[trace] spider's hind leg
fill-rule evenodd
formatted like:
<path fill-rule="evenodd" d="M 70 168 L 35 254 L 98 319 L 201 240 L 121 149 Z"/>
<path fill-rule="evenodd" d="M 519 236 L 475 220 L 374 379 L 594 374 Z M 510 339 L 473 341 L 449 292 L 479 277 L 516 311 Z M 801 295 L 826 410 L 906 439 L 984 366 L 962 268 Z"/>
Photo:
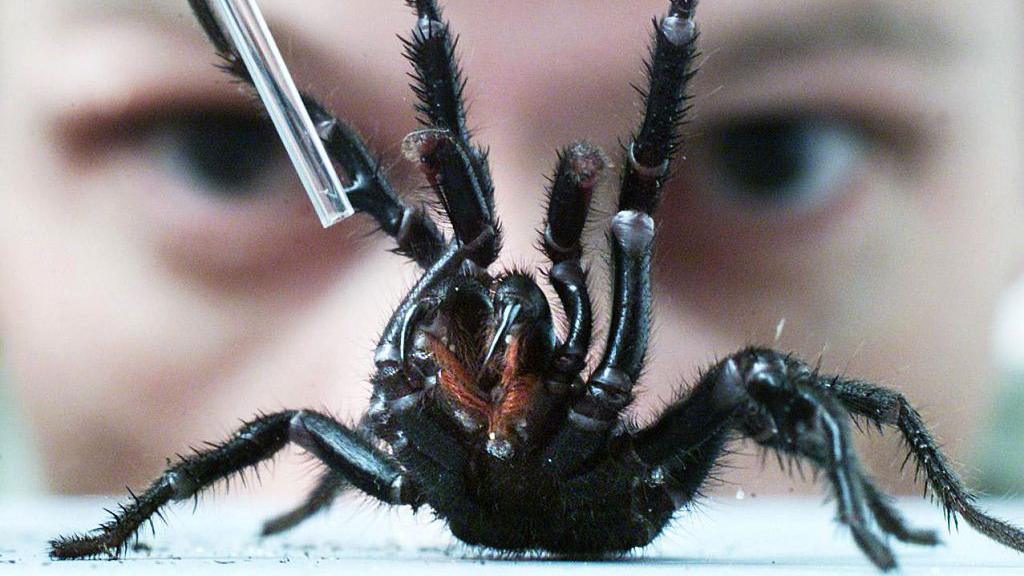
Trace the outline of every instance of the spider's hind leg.
<path fill-rule="evenodd" d="M 303 502 L 293 509 L 273 517 L 266 521 L 261 528 L 261 536 L 267 536 L 277 534 L 291 529 L 329 507 L 337 496 L 351 487 L 344 477 L 331 470 L 326 470 L 319 478 L 316 485 Z"/>
<path fill-rule="evenodd" d="M 720 447 L 734 431 L 775 452 L 808 461 L 826 475 L 836 498 L 839 521 L 849 527 L 857 544 L 880 569 L 895 568 L 895 560 L 882 535 L 889 535 L 907 543 L 933 545 L 939 540 L 934 532 L 910 527 L 862 469 L 853 449 L 849 424 L 850 411 L 902 429 L 925 470 L 927 478 L 947 507 L 967 518 L 970 524 L 991 538 L 1019 550 L 1024 537 L 1018 528 L 987 516 L 973 506 L 973 498 L 945 462 L 918 417 L 898 394 L 864 383 L 824 377 L 800 360 L 769 349 L 747 348 L 714 365 L 685 396 L 668 407 L 652 425 L 633 434 L 635 453 L 651 467 L 663 467 L 693 488 L 704 480 L 700 465 L 710 466 L 716 447 Z M 678 461 L 690 466 L 677 467 Z"/>
<path fill-rule="evenodd" d="M 1019 551 L 1024 551 L 1024 532 L 1020 529 L 985 513 L 976 505 L 976 496 L 970 492 L 952 468 L 925 425 L 920 415 L 902 394 L 861 381 L 838 378 L 820 380 L 818 385 L 834 394 L 852 414 L 866 418 L 873 423 L 897 428 L 904 439 L 909 451 L 908 458 L 914 458 L 918 469 L 924 473 L 924 478 L 945 510 L 948 517 L 955 522 L 958 514 L 970 525 L 990 538 Z"/>
<path fill-rule="evenodd" d="M 179 462 L 164 472 L 147 490 L 119 508 L 112 519 L 90 534 L 58 538 L 50 542 L 50 556 L 57 559 L 82 558 L 103 555 L 120 556 L 140 528 L 170 502 L 188 499 L 221 480 L 255 467 L 261 462 L 270 458 L 288 443 L 299 445 L 364 493 L 390 504 L 414 503 L 419 499 L 415 486 L 404 481 L 404 472 L 398 464 L 359 435 L 331 418 L 311 411 L 285 411 L 262 416 L 244 425 L 226 442 L 181 458 Z"/>

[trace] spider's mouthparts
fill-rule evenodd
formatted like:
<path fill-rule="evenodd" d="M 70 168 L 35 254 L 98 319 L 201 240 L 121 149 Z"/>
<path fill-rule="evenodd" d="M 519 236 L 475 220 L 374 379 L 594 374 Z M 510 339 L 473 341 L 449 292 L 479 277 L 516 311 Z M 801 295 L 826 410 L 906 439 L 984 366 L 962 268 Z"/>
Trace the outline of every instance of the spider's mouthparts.
<path fill-rule="evenodd" d="M 514 454 L 514 447 L 505 437 L 494 432 L 490 432 L 486 446 L 487 453 L 499 460 L 506 460 Z"/>

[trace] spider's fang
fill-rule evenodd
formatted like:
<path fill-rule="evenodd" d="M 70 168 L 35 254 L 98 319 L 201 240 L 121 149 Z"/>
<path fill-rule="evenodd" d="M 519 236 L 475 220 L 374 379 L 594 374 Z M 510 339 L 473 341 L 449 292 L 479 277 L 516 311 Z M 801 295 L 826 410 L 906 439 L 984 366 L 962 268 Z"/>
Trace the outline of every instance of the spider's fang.
<path fill-rule="evenodd" d="M 404 367 L 408 358 L 408 352 L 411 347 L 414 329 L 419 320 L 423 318 L 426 305 L 424 301 L 420 301 L 406 313 L 403 319 L 399 344 L 399 361 Z"/>
<path fill-rule="evenodd" d="M 504 342 L 522 309 L 522 305 L 518 303 L 512 303 L 505 307 L 501 313 L 501 320 L 496 330 L 483 361 L 482 366 L 487 365 L 500 343 Z"/>

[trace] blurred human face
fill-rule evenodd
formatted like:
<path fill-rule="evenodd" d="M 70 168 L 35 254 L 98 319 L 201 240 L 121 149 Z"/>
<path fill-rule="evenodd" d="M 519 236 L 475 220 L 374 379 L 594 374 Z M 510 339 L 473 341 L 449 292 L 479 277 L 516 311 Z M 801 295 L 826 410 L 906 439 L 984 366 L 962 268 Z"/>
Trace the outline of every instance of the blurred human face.
<path fill-rule="evenodd" d="M 142 483 L 163 467 L 165 457 L 203 439 L 217 439 L 254 411 L 318 405 L 354 419 L 365 408 L 373 340 L 417 271 L 385 252 L 390 243 L 363 216 L 322 231 L 274 135 L 257 122 L 251 96 L 214 68 L 212 52 L 182 1 L 47 0 L 2 3 L 2 109 L 0 218 L 0 337 L 19 400 L 30 415 L 54 490 L 94 493 Z M 706 363 L 747 343 L 765 343 L 813 358 L 824 352 L 823 366 L 899 388 L 924 408 L 955 459 L 965 453 L 989 397 L 988 329 L 994 301 L 1019 257 L 1020 96 L 1021 13 L 1014 0 L 974 2 L 968 26 L 958 5 L 933 0 L 729 0 L 701 5 L 703 61 L 684 150 L 658 216 L 656 336 L 637 411 L 648 414 Z M 446 14 L 459 33 L 477 139 L 490 147 L 499 212 L 508 234 L 505 263 L 539 264 L 533 246 L 554 149 L 576 138 L 589 138 L 613 154 L 638 121 L 637 97 L 628 84 L 640 81 L 652 15 L 664 12 L 667 1 L 481 2 L 450 0 Z M 398 143 L 415 125 L 398 39 L 414 21 L 401 1 L 261 1 L 298 82 L 359 128 L 405 190 L 419 185 L 398 159 Z M 605 216 L 594 218 L 591 263 L 600 268 Z M 893 451 L 874 447 L 874 468 L 883 478 L 892 467 Z M 778 479 L 740 474 L 729 478 L 755 491 Z M 606 283 L 597 279 L 598 314 L 607 313 Z M 603 206 L 610 210 L 615 188 L 609 184 Z"/>

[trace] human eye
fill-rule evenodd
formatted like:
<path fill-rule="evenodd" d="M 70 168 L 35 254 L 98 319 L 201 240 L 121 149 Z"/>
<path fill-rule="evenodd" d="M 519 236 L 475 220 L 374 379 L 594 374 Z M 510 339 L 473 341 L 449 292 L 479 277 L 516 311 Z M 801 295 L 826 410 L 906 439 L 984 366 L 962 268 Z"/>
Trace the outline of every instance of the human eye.
<path fill-rule="evenodd" d="M 856 171 L 867 162 L 873 143 L 870 135 L 853 121 L 817 114 L 784 113 L 742 117 L 724 122 L 707 130 L 702 136 L 696 160 L 702 162 L 702 184 L 713 197 L 725 204 L 726 209 L 750 212 L 806 212 L 825 205 L 845 192 Z"/>
<path fill-rule="evenodd" d="M 234 81 L 215 66 L 218 60 L 199 30 L 166 25 L 165 15 L 142 12 L 74 22 L 75 33 L 68 35 L 69 47 L 57 68 L 83 72 L 53 77 L 49 91 L 54 97 L 43 101 L 47 140 L 54 154 L 55 176 L 63 182 L 53 188 L 65 196 L 64 205 L 77 204 L 76 212 L 100 216 L 107 228 L 131 237 L 131 244 L 178 273 L 224 280 L 280 272 L 282 265 L 321 270 L 336 269 L 323 264 L 326 257 L 336 262 L 358 252 L 350 243 L 338 242 L 338 236 L 369 229 L 359 223 L 324 233 L 276 131 L 255 94 Z M 336 62 L 299 28 L 290 35 L 296 47 L 289 55 L 305 75 L 296 80 L 316 93 L 326 91 L 323 70 L 335 71 Z M 328 99 L 338 115 L 357 125 L 368 117 L 362 102 L 380 102 L 376 83 L 351 97 Z"/>
<path fill-rule="evenodd" d="M 170 200 L 205 201 L 229 210 L 234 202 L 240 208 L 247 204 L 290 195 L 293 187 L 289 177 L 287 157 L 271 122 L 253 104 L 212 93 L 185 96 L 169 93 L 157 98 L 147 98 L 77 115 L 58 124 L 61 149 L 70 167 L 86 178 L 112 175 L 105 168 L 115 169 L 122 182 L 128 183 L 130 178 L 145 178 L 145 188 Z"/>
<path fill-rule="evenodd" d="M 166 111 L 147 118 L 137 120 L 128 128 L 138 138 L 138 145 L 162 170 L 164 178 L 175 181 L 192 192 L 212 199 L 228 201 L 245 201 L 276 193 L 286 193 L 279 186 L 272 190 L 268 183 L 280 184 L 277 174 L 287 169 L 283 151 L 273 126 L 266 118 L 251 111 L 233 109 L 226 107 L 209 107 L 205 109 L 184 111 Z"/>
<path fill-rule="evenodd" d="M 728 255 L 732 265 L 742 268 L 796 266 L 794 258 L 809 258 L 824 246 L 849 246 L 863 236 L 865 222 L 887 206 L 897 208 L 920 186 L 942 128 L 934 122 L 919 121 L 930 117 L 921 106 L 907 99 L 848 97 L 837 89 L 808 94 L 784 92 L 763 100 L 740 93 L 723 107 L 710 104 L 684 130 L 683 157 L 665 193 L 667 211 L 671 212 L 670 228 L 678 243 L 706 255 Z"/>
<path fill-rule="evenodd" d="M 77 190 L 83 191 L 82 200 L 117 208 L 112 216 L 132 230 L 141 246 L 149 246 L 166 264 L 206 277 L 251 273 L 272 269 L 281 261 L 299 262 L 314 242 L 319 227 L 272 124 L 244 94 L 197 86 L 168 90 L 157 96 L 130 97 L 100 108 L 98 112 L 77 114 L 62 124 L 59 148 Z"/>

